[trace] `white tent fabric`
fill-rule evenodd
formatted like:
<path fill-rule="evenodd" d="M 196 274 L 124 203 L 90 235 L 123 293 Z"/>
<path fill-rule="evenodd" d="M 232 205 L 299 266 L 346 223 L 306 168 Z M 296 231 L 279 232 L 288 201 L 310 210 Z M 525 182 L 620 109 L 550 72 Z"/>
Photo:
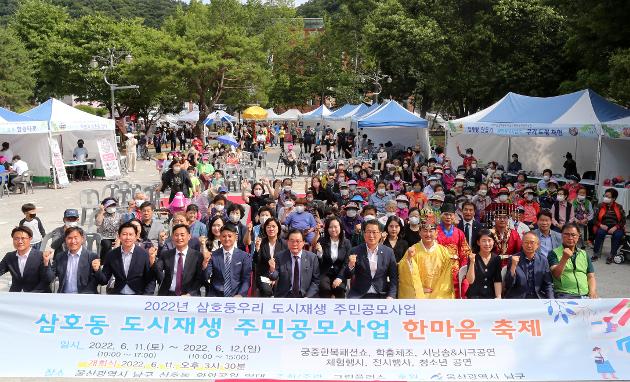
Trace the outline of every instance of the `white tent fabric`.
<path fill-rule="evenodd" d="M 83 139 L 90 158 L 96 160 L 95 168 L 102 168 L 98 150 L 97 141 L 102 138 L 109 139 L 113 147 L 117 147 L 115 137 L 115 124 L 113 120 L 103 118 L 84 112 L 53 98 L 22 114 L 22 116 L 43 122 L 48 127 L 44 133 L 26 136 L 14 136 L 16 148 L 23 147 L 24 152 L 29 152 L 29 158 L 27 162 L 36 177 L 50 177 L 51 155 L 48 140 L 49 135 L 58 141 L 64 160 L 72 160 L 72 154 L 78 140 Z"/>
<path fill-rule="evenodd" d="M 198 121 L 199 119 L 199 112 L 198 110 L 194 110 L 178 117 L 177 120 L 180 122 L 190 122 L 194 123 Z"/>
<path fill-rule="evenodd" d="M 331 114 L 331 112 L 325 105 L 321 105 L 316 109 L 301 115 L 300 119 L 304 121 L 323 121 L 323 119 L 327 116 Z"/>
<path fill-rule="evenodd" d="M 298 119 L 302 114 L 298 109 L 290 109 L 279 115 L 279 120 L 284 121 L 297 121 Z"/>
<path fill-rule="evenodd" d="M 280 120 L 279 117 L 279 115 L 272 109 L 274 108 L 268 108 L 270 109 L 266 109 L 267 113 L 267 117 L 266 120 L 271 121 L 276 121 Z"/>
<path fill-rule="evenodd" d="M 326 128 L 330 128 L 335 131 L 344 128 L 348 131 L 351 126 L 352 120 L 352 116 L 356 114 L 361 108 L 366 106 L 362 104 L 357 105 L 350 104 L 346 104 L 333 112 L 329 116 L 324 117 L 324 121 Z"/>

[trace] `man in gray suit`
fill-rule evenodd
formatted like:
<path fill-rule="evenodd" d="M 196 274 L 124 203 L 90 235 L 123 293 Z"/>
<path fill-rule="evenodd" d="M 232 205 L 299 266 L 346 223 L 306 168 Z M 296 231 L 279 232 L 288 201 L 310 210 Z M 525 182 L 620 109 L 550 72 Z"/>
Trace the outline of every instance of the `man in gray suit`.
<path fill-rule="evenodd" d="M 289 231 L 287 241 L 288 249 L 277 254 L 273 258 L 269 260 L 269 279 L 276 282 L 274 293 L 274 297 L 310 298 L 317 297 L 319 290 L 319 261 L 317 257 L 314 253 L 303 250 L 304 244 L 304 235 L 302 231 L 295 229 Z"/>
<path fill-rule="evenodd" d="M 562 245 L 562 235 L 558 232 L 551 230 L 552 222 L 552 213 L 548 210 L 543 210 L 538 213 L 537 218 L 538 229 L 531 231 L 538 237 L 539 243 L 539 247 L 538 251 L 544 256 L 546 256 L 554 249 Z"/>

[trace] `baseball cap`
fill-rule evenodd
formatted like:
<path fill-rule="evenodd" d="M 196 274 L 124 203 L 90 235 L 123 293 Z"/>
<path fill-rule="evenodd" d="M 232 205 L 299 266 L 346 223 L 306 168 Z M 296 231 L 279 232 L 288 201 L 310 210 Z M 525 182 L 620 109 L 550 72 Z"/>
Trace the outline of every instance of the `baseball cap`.
<path fill-rule="evenodd" d="M 224 186 L 220 186 L 218 190 L 219 193 L 227 193 L 228 191 L 226 187 Z"/>
<path fill-rule="evenodd" d="M 67 218 L 78 218 L 80 217 L 79 213 L 77 209 L 66 209 L 64 212 L 64 219 Z"/>

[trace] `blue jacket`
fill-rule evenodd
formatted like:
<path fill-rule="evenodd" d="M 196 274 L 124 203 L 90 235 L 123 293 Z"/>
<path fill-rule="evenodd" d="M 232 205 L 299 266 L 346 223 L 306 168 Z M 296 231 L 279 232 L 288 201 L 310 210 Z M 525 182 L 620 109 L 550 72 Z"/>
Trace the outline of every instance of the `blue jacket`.
<path fill-rule="evenodd" d="M 524 253 L 521 252 L 514 256 L 520 256 L 519 262 L 515 270 L 515 275 L 510 274 L 511 265 L 508 265 L 504 281 L 506 290 L 505 298 L 511 298 L 518 299 L 526 298 L 527 294 L 527 260 Z M 543 255 L 537 252 L 534 257 L 534 281 L 535 293 L 539 299 L 553 299 L 554 295 L 552 277 L 547 258 Z"/>
<path fill-rule="evenodd" d="M 245 252 L 236 247 L 231 255 L 231 283 L 233 295 L 224 297 L 232 297 L 237 294 L 243 297 L 246 297 L 251 284 L 250 280 L 252 269 L 252 258 Z M 212 258 L 206 270 L 206 278 L 210 286 L 207 296 L 224 296 L 224 287 L 225 283 L 224 274 L 225 268 L 224 249 L 220 248 L 212 253 Z"/>

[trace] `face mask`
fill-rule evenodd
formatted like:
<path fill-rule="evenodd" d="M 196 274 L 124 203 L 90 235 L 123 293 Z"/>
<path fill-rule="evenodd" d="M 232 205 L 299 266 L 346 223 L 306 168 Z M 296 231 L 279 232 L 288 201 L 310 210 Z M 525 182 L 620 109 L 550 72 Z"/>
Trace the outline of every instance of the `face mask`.
<path fill-rule="evenodd" d="M 216 211 L 221 212 L 224 210 L 224 205 L 216 205 L 215 208 Z"/>
<path fill-rule="evenodd" d="M 358 186 L 352 185 L 350 185 L 349 188 L 351 191 L 355 191 L 357 187 Z"/>
<path fill-rule="evenodd" d="M 464 183 L 462 182 L 456 182 L 456 186 L 459 187 L 463 187 Z"/>
<path fill-rule="evenodd" d="M 437 182 L 433 181 L 431 181 L 430 184 L 431 187 L 435 187 L 437 184 Z"/>
<path fill-rule="evenodd" d="M 301 206 L 297 206 L 296 208 L 296 212 L 299 213 L 303 213 L 305 211 L 305 207 L 300 205 Z"/>
<path fill-rule="evenodd" d="M 586 198 L 586 196 L 580 195 L 578 195 L 577 198 L 579 201 L 584 201 Z"/>
<path fill-rule="evenodd" d="M 378 194 L 383 195 L 385 194 L 386 190 L 382 188 L 380 188 L 377 190 Z"/>
<path fill-rule="evenodd" d="M 422 174 L 424 177 L 428 176 L 428 172 L 427 171 L 423 171 Z"/>
<path fill-rule="evenodd" d="M 558 195 L 556 199 L 557 199 L 557 201 L 561 202 L 565 200 L 565 196 L 563 195 Z"/>
<path fill-rule="evenodd" d="M 258 189 L 254 190 L 254 195 L 259 197 L 260 196 L 264 193 L 262 192 L 264 191 Z"/>
<path fill-rule="evenodd" d="M 173 167 L 173 172 L 177 174 L 178 173 L 181 171 L 181 167 Z"/>
<path fill-rule="evenodd" d="M 294 202 L 292 201 L 286 201 L 285 203 L 285 207 L 286 207 L 290 208 L 294 206 Z"/>
<path fill-rule="evenodd" d="M 349 194 L 349 190 L 345 189 L 341 189 L 340 192 L 341 195 L 343 196 L 347 196 Z"/>
<path fill-rule="evenodd" d="M 413 216 L 411 217 L 409 217 L 409 223 L 415 225 L 419 224 L 419 217 Z"/>
<path fill-rule="evenodd" d="M 240 214 L 230 214 L 229 218 L 232 223 L 237 223 L 240 219 Z"/>
<path fill-rule="evenodd" d="M 406 168 L 404 169 L 408 168 L 408 164 L 403 164 L 403 168 Z"/>
<path fill-rule="evenodd" d="M 447 174 L 450 174 L 451 172 L 451 171 L 447 169 L 448 170 L 443 171 Z"/>
<path fill-rule="evenodd" d="M 75 221 L 76 222 L 67 222 L 65 223 L 66 227 L 77 227 L 79 226 L 79 222 Z"/>
<path fill-rule="evenodd" d="M 116 212 L 116 207 L 109 207 L 104 210 L 109 214 L 112 214 Z"/>
<path fill-rule="evenodd" d="M 394 179 L 396 181 L 400 181 L 401 177 L 400 179 L 400 176 L 395 176 Z"/>
<path fill-rule="evenodd" d="M 291 192 L 292 187 L 290 186 L 284 186 L 284 191 L 287 192 Z"/>
<path fill-rule="evenodd" d="M 396 213 L 394 212 L 387 212 L 386 215 L 387 217 L 396 216 Z"/>
<path fill-rule="evenodd" d="M 546 175 L 544 177 L 543 175 L 543 180 L 546 182 L 550 180 L 550 176 Z"/>
<path fill-rule="evenodd" d="M 528 194 L 527 193 L 526 198 L 528 201 L 532 201 L 534 199 L 534 195 L 532 194 Z"/>
<path fill-rule="evenodd" d="M 262 225 L 270 218 L 266 216 L 262 217 L 260 217 L 259 220 L 260 224 Z"/>
<path fill-rule="evenodd" d="M 612 199 L 607 197 L 604 197 L 602 201 L 604 202 L 602 203 L 609 204 L 612 202 Z"/>
<path fill-rule="evenodd" d="M 478 168 L 477 167 L 477 164 L 473 163 L 472 165 L 471 163 L 471 168 L 474 169 Z"/>
<path fill-rule="evenodd" d="M 499 201 L 502 202 L 507 202 L 508 198 L 508 196 L 506 195 L 499 195 Z"/>
<path fill-rule="evenodd" d="M 422 191 L 421 187 L 414 187 L 414 192 L 418 193 L 422 192 Z"/>
<path fill-rule="evenodd" d="M 346 216 L 352 218 L 356 217 L 357 215 L 357 210 L 351 209 L 350 209 L 346 211 Z"/>
<path fill-rule="evenodd" d="M 31 213 L 29 214 L 28 214 L 31 219 L 35 218 L 36 216 L 36 214 L 35 213 Z"/>
<path fill-rule="evenodd" d="M 479 195 L 484 196 L 488 195 L 487 194 L 487 190 L 483 189 L 478 191 Z"/>
<path fill-rule="evenodd" d="M 492 182 L 494 182 L 492 183 L 496 185 L 500 184 L 500 179 L 494 178 Z"/>
<path fill-rule="evenodd" d="M 406 208 L 406 204 L 404 203 L 398 203 L 397 206 L 399 209 L 404 209 Z"/>
<path fill-rule="evenodd" d="M 475 186 L 475 182 L 471 182 L 473 181 L 469 182 L 466 184 L 470 187 L 474 187 Z"/>
<path fill-rule="evenodd" d="M 507 187 L 508 191 L 513 192 L 514 190 L 514 188 L 512 187 Z"/>
<path fill-rule="evenodd" d="M 309 201 L 309 203 L 313 201 L 315 199 L 312 197 L 307 197 L 306 199 L 308 203 Z"/>
<path fill-rule="evenodd" d="M 375 216 L 373 215 L 365 215 L 364 217 L 364 221 L 368 221 L 376 219 L 375 218 Z"/>

